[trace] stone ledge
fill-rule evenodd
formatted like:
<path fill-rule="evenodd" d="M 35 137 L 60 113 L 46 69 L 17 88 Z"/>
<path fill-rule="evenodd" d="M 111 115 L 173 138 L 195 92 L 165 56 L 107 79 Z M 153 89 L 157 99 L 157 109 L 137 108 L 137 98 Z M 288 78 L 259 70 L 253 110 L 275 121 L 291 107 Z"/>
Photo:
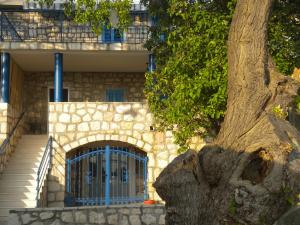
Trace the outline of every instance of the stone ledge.
<path fill-rule="evenodd" d="M 53 208 L 20 209 L 10 210 L 8 225 L 18 225 L 37 224 L 41 225 L 52 224 L 91 224 L 114 225 L 124 224 L 131 225 L 165 225 L 165 209 L 164 205 L 154 205 L 131 204 L 127 205 L 103 206 L 94 207 L 90 206 L 85 207 Z"/>
<path fill-rule="evenodd" d="M 143 46 L 143 44 L 138 44 L 116 43 L 109 44 L 95 43 L 56 43 L 34 42 L 0 42 L 0 48 L 3 50 L 42 50 L 65 51 L 81 51 L 79 52 L 86 51 L 121 51 L 147 51 Z"/>

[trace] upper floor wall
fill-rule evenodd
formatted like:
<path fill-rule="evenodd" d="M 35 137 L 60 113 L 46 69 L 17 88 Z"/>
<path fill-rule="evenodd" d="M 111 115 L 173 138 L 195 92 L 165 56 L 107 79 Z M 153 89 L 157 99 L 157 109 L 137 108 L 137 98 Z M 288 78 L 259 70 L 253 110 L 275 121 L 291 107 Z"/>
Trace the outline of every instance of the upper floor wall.
<path fill-rule="evenodd" d="M 131 12 L 132 23 L 125 32 L 114 29 L 105 29 L 100 36 L 94 32 L 89 24 L 78 24 L 65 16 L 63 10 L 57 10 L 55 5 L 53 9 L 46 10 L 42 8 L 38 9 L 36 3 L 35 7 L 28 5 L 22 9 L 12 9 L 2 8 L 0 11 L 0 46 L 3 50 L 26 49 L 34 49 L 81 50 L 145 50 L 143 46 L 148 38 L 149 28 L 151 25 L 146 9 L 142 6 L 137 4 L 133 5 Z"/>

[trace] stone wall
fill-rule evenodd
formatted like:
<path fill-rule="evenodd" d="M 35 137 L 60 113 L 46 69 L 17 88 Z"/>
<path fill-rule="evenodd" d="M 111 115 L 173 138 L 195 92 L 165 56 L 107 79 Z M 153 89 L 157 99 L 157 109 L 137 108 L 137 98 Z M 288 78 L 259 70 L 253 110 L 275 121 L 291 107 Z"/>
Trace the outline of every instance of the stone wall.
<path fill-rule="evenodd" d="M 88 101 L 93 102 L 101 102 L 105 101 L 105 97 L 106 89 L 111 88 L 125 88 L 125 101 L 134 102 L 141 102 L 145 101 L 143 90 L 145 78 L 143 73 L 64 73 L 64 88 L 69 89 L 69 102 L 84 102 Z M 25 94 L 24 104 L 28 108 L 28 112 L 26 116 L 26 133 L 47 133 L 48 115 L 48 96 L 49 88 L 53 88 L 53 79 L 54 81 L 53 73 L 30 73 L 25 75 L 25 83 L 24 87 L 26 91 Z"/>
<path fill-rule="evenodd" d="M 2 36 L 5 41 L 18 41 L 18 37 L 27 42 L 34 42 L 67 43 L 102 43 L 102 36 L 95 33 L 89 24 L 78 24 L 64 17 L 62 13 L 58 11 L 45 11 L 43 12 L 3 12 L 5 16 L 2 23 L 7 24 L 8 29 L 2 29 Z M 142 44 L 147 40 L 148 34 L 148 27 L 150 24 L 148 20 L 148 16 L 144 13 L 139 15 L 132 15 L 132 21 L 134 21 L 129 27 L 124 35 L 125 35 L 125 43 Z M 15 35 L 15 30 L 19 35 Z"/>
<path fill-rule="evenodd" d="M 165 132 L 158 132 L 153 129 L 153 117 L 148 108 L 147 103 L 115 103 L 87 102 L 85 103 L 50 103 L 49 108 L 49 135 L 54 136 L 56 153 L 53 159 L 53 165 L 51 173 L 48 178 L 48 206 L 52 207 L 59 206 L 63 206 L 63 202 L 65 189 L 65 159 L 66 153 L 81 146 L 98 141 L 119 141 L 133 145 L 146 153 L 149 159 L 148 164 L 148 187 L 150 199 L 160 200 L 152 185 L 158 175 L 177 155 L 178 146 L 174 144 L 174 139 L 171 131 Z M 199 139 L 194 139 L 193 146 L 199 150 L 204 143 Z"/>
<path fill-rule="evenodd" d="M 129 206 L 95 207 L 64 208 L 42 209 L 30 209 L 10 210 L 9 225 L 63 225 L 84 224 L 117 225 L 165 225 L 165 208 L 163 205 L 143 206 L 135 205 Z"/>
<path fill-rule="evenodd" d="M 12 130 L 16 124 L 23 111 L 23 87 L 24 73 L 16 63 L 11 59 L 10 72 L 10 99 L 9 104 L 5 103 L 0 103 L 0 143 L 2 144 Z M 14 150 L 18 141 L 21 136 L 23 132 L 23 120 L 21 122 L 15 131 L 11 139 L 9 144 L 7 146 L 5 154 L 0 155 L 0 173 L 3 170 L 10 156 Z"/>

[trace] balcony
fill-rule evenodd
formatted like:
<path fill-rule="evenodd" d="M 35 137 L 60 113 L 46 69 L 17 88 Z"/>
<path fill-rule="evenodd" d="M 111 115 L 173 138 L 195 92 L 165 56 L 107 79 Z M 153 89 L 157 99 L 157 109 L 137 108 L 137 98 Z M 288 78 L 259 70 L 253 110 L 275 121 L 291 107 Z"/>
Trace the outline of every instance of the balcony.
<path fill-rule="evenodd" d="M 13 10 L 4 9 L 0 11 L 0 34 L 1 48 L 5 50 L 8 49 L 46 49 L 59 49 L 66 50 L 70 49 L 79 50 L 85 50 L 78 46 L 83 45 L 87 49 L 96 48 L 97 50 L 101 49 L 108 50 L 121 49 L 128 50 L 132 49 L 134 45 L 141 46 L 137 49 L 143 49 L 143 45 L 148 38 L 149 26 L 151 25 L 145 8 L 139 5 L 133 5 L 131 15 L 133 22 L 124 33 L 116 29 L 106 30 L 100 35 L 95 34 L 89 24 L 77 24 L 65 16 L 63 10 L 45 10 L 41 9 Z M 56 47 L 55 44 L 62 46 L 63 47 Z M 135 46 L 133 50 L 137 50 Z M 35 47 L 31 46 L 38 45 Z M 15 45 L 10 45 L 12 43 Z"/>

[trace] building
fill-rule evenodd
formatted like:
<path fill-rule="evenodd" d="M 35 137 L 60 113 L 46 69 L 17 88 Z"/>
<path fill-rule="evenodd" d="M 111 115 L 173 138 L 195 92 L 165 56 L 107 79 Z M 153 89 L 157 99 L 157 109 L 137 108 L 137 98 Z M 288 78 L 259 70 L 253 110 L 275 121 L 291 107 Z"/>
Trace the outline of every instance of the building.
<path fill-rule="evenodd" d="M 79 25 L 65 18 L 58 1 L 51 9 L 44 9 L 32 3 L 25 4 L 21 1 L 8 1 L 2 0 L 0 20 L 1 75 L 0 138 L 3 143 L 0 150 L 0 164 L 1 168 L 0 183 L 0 220 L 6 221 L 8 209 L 24 207 L 51 207 L 122 204 L 141 202 L 145 199 L 160 199 L 151 185 L 163 168 L 176 157 L 178 146 L 174 143 L 172 131 L 164 132 L 156 131 L 153 125 L 153 117 L 148 108 L 143 89 L 147 68 L 151 70 L 155 66 L 151 55 L 143 46 L 148 37 L 148 32 L 151 22 L 145 8 L 140 5 L 132 5 L 132 24 L 124 34 L 115 29 L 106 30 L 99 36 L 93 33 L 89 25 Z M 195 138 L 191 148 L 199 148 L 204 142 Z"/>

